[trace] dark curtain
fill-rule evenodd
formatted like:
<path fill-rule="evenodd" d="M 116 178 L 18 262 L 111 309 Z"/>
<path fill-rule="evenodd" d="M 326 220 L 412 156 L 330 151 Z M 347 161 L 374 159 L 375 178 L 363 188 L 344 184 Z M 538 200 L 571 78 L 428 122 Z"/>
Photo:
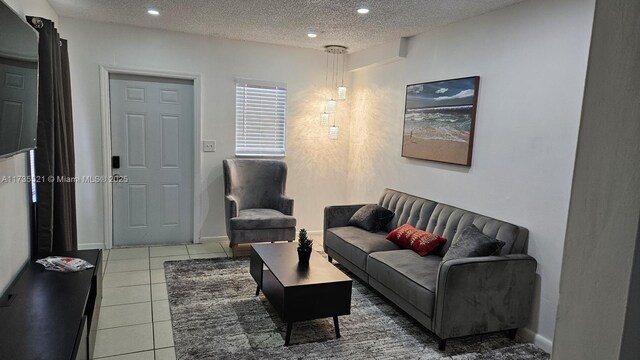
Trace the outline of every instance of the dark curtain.
<path fill-rule="evenodd" d="M 27 17 L 28 21 L 39 32 L 39 76 L 37 146 L 35 153 L 35 175 L 48 180 L 38 182 L 36 186 L 37 197 L 36 226 L 36 250 L 38 254 L 54 253 L 77 249 L 75 187 L 75 182 L 62 180 L 75 177 L 75 168 L 69 68 L 67 45 L 66 40 L 61 39 L 52 21 L 36 17 Z"/>

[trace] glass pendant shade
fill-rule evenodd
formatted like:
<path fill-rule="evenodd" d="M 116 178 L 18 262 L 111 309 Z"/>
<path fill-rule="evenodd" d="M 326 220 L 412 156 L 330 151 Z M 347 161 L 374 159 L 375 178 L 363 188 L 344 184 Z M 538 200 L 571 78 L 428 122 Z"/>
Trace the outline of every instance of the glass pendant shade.
<path fill-rule="evenodd" d="M 339 88 L 338 86 L 337 96 L 338 100 L 344 100 L 346 99 L 347 89 L 345 86 L 340 86 Z"/>
<path fill-rule="evenodd" d="M 339 128 L 334 125 L 329 128 L 329 139 L 334 140 L 338 140 Z"/>
<path fill-rule="evenodd" d="M 330 114 L 326 112 L 324 112 L 321 115 L 320 125 L 325 126 L 329 125 L 329 120 Z"/>
<path fill-rule="evenodd" d="M 336 107 L 337 103 L 336 100 L 330 99 L 332 100 L 328 100 L 326 104 L 326 112 L 328 113 L 332 113 L 336 111 Z"/>

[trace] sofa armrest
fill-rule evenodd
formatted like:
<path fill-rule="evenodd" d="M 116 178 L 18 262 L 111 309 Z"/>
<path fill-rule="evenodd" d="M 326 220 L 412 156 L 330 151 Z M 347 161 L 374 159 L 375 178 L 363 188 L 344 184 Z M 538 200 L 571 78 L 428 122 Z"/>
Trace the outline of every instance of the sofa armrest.
<path fill-rule="evenodd" d="M 442 339 L 519 328 L 526 325 L 530 317 L 535 284 L 537 263 L 535 259 L 525 254 L 513 254 L 504 256 L 495 256 L 454 259 L 441 263 L 438 274 L 433 322 L 433 331 Z"/>
<path fill-rule="evenodd" d="M 348 222 L 355 212 L 366 204 L 358 204 L 356 205 L 341 205 L 329 206 L 325 207 L 324 212 L 324 233 L 328 228 L 347 226 Z"/>
<path fill-rule="evenodd" d="M 284 195 L 282 195 L 279 202 L 279 211 L 286 215 L 293 216 L 294 200 Z"/>

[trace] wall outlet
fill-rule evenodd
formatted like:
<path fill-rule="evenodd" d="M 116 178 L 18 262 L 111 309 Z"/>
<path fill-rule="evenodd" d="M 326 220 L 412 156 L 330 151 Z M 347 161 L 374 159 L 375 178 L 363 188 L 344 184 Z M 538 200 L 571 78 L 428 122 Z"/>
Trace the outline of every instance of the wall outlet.
<path fill-rule="evenodd" d="M 214 140 L 204 140 L 203 143 L 203 152 L 215 152 L 216 150 L 216 141 Z"/>

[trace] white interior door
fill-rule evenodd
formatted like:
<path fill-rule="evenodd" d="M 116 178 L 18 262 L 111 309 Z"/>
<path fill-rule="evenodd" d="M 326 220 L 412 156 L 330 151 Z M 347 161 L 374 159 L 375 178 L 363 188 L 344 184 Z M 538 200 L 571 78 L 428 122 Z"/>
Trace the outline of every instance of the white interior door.
<path fill-rule="evenodd" d="M 192 81 L 112 74 L 110 79 L 111 138 L 112 146 L 112 174 L 120 176 L 128 181 L 113 183 L 113 246 L 178 243 L 193 243 L 194 114 L 194 90 Z"/>

